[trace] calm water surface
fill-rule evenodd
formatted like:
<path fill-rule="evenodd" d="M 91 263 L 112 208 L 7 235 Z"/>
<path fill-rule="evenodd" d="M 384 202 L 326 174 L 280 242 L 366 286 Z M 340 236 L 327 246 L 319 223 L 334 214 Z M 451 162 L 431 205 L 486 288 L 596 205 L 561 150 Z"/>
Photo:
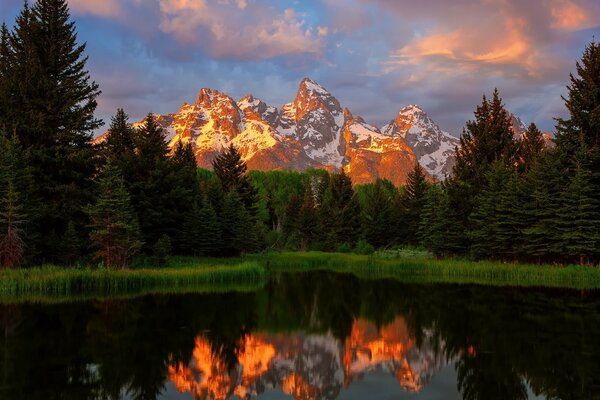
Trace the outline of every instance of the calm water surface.
<path fill-rule="evenodd" d="M 51 305 L 28 304 L 0 306 L 0 326 L 4 338 L 0 348 L 0 399 L 357 399 L 600 399 L 600 293 L 595 292 L 446 285 L 408 285 L 390 281 L 366 281 L 345 275 L 321 272 L 308 274 L 278 274 L 259 292 L 173 296 L 153 296 L 130 300 L 98 301 Z"/>

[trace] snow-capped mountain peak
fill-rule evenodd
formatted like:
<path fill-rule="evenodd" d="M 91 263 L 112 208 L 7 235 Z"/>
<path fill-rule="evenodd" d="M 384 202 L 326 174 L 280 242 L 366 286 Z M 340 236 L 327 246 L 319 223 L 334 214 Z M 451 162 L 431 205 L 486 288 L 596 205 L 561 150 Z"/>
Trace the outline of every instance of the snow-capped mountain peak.
<path fill-rule="evenodd" d="M 335 170 L 344 169 L 353 179 L 354 183 L 367 183 L 379 178 L 386 178 L 397 184 L 405 183 L 407 175 L 417 162 L 433 177 L 442 179 L 451 173 L 454 162 L 454 149 L 460 142 L 458 138 L 442 130 L 418 104 L 411 104 L 402 108 L 388 124 L 378 127 L 345 109 L 329 90 L 310 78 L 304 78 L 299 84 L 294 99 L 279 109 L 249 94 L 236 101 L 230 96 L 215 89 L 201 88 L 193 103 L 184 103 L 176 113 L 155 116 L 166 132 L 166 137 L 172 148 L 180 142 L 192 144 L 200 166 L 210 168 L 214 156 L 222 149 L 232 143 L 238 147 L 250 169 L 264 170 L 290 168 L 302 170 L 313 167 Z M 520 138 L 527 127 L 520 119 L 511 115 L 515 137 Z M 103 140 L 104 134 L 95 141 Z"/>

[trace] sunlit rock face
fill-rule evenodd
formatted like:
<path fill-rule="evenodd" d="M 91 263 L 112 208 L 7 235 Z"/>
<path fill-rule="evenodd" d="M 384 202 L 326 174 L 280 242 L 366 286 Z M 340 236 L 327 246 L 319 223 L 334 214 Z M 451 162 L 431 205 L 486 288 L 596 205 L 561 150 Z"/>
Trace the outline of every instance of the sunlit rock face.
<path fill-rule="evenodd" d="M 176 113 L 156 116 L 159 125 L 164 129 L 169 146 L 173 148 L 179 143 L 192 143 L 199 167 L 211 168 L 215 157 L 222 149 L 232 144 L 236 146 L 251 170 L 293 169 L 302 171 L 312 167 L 325 169 L 332 172 L 344 169 L 352 178 L 355 184 L 372 182 L 378 178 L 385 178 L 397 185 L 404 184 L 408 174 L 416 163 L 420 163 L 430 177 L 442 180 L 453 172 L 455 146 L 459 146 L 459 139 L 443 130 L 417 105 L 410 105 L 401 109 L 393 120 L 379 129 L 342 107 L 339 101 L 325 88 L 309 78 L 304 78 L 300 83 L 293 101 L 277 108 L 249 94 L 236 102 L 232 97 L 213 89 L 202 88 L 193 104 L 184 103 Z M 510 113 L 515 138 L 522 138 L 526 129 L 525 123 Z M 93 140 L 98 144 L 106 138 L 106 133 Z M 547 144 L 551 144 L 551 135 L 544 133 Z M 142 122 L 136 122 L 134 126 L 141 126 Z"/>
<path fill-rule="evenodd" d="M 201 337 L 197 337 L 192 359 L 189 365 L 175 364 L 169 366 L 169 377 L 178 391 L 192 394 L 195 399 L 226 399 L 232 396 L 242 399 L 255 398 L 266 392 L 277 388 L 296 399 L 336 399 L 343 389 L 370 372 L 383 371 L 395 376 L 400 387 L 410 392 L 418 392 L 428 383 L 430 378 L 445 364 L 442 357 L 443 349 L 426 344 L 417 349 L 403 318 L 399 318 L 378 330 L 373 323 L 362 320 L 355 320 L 349 338 L 341 341 L 330 334 L 316 335 L 253 334 L 242 339 L 241 351 L 238 355 L 238 365 L 230 371 L 218 357 L 212 353 L 209 343 Z M 433 343 L 425 339 L 424 343 Z"/>
<path fill-rule="evenodd" d="M 386 135 L 392 137 L 401 137 L 413 151 L 421 166 L 432 176 L 441 180 L 450 175 L 454 164 L 454 157 L 455 147 L 459 145 L 459 139 L 440 129 L 418 105 L 410 105 L 401 109 L 394 120 L 382 128 L 382 132 Z"/>
<path fill-rule="evenodd" d="M 372 182 L 378 178 L 385 178 L 396 184 L 400 184 L 405 182 L 408 174 L 414 167 L 417 161 L 412 149 L 401 136 L 384 135 L 377 127 L 368 124 L 360 117 L 354 117 L 347 108 L 344 112 L 343 142 L 346 162 L 345 169 L 348 175 L 352 177 L 354 183 L 359 184 Z"/>
<path fill-rule="evenodd" d="M 159 125 L 164 129 L 169 146 L 173 148 L 179 143 L 191 143 L 199 166 L 210 168 L 215 157 L 222 149 L 232 144 L 238 148 L 250 169 L 259 170 L 288 169 L 303 170 L 313 167 L 336 171 L 343 169 L 353 178 L 354 183 L 367 183 L 379 178 L 385 178 L 398 185 L 405 183 L 408 173 L 419 160 L 407 138 L 390 129 L 383 131 L 376 127 L 368 124 L 361 118 L 342 108 L 341 104 L 330 92 L 313 80 L 305 78 L 300 83 L 293 101 L 278 109 L 249 94 L 238 101 L 214 89 L 202 88 L 193 104 L 184 103 L 176 113 L 156 116 Z M 95 139 L 98 144 L 106 138 L 106 133 Z M 425 168 L 431 173 L 435 169 Z M 141 121 L 133 125 L 141 126 Z M 431 157 L 437 157 L 439 152 Z"/>

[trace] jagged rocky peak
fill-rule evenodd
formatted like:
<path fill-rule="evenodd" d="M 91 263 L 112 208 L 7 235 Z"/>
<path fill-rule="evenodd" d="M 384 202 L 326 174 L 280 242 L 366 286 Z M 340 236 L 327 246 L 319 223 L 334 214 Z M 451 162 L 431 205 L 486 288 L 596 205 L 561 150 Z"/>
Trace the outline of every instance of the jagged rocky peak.
<path fill-rule="evenodd" d="M 325 112 L 342 115 L 343 113 L 339 101 L 333 96 L 325 88 L 309 78 L 304 78 L 300 83 L 293 105 L 296 112 L 295 120 L 298 121 L 302 119 L 305 113 L 319 109 Z"/>
<path fill-rule="evenodd" d="M 279 111 L 276 107 L 270 106 L 262 100 L 255 98 L 252 94 L 248 94 L 238 101 L 237 104 L 239 108 L 246 116 L 246 117 L 262 119 L 271 126 L 275 127 L 277 124 L 279 116 Z"/>

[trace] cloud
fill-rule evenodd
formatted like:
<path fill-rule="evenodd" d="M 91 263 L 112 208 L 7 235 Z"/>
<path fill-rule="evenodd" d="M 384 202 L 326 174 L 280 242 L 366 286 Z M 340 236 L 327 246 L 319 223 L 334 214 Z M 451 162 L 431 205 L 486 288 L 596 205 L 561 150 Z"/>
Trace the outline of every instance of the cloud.
<path fill-rule="evenodd" d="M 323 46 L 321 39 L 325 31 L 321 28 L 315 33 L 312 27 L 308 26 L 302 15 L 291 8 L 280 11 L 264 4 L 250 3 L 244 0 L 232 2 L 225 0 L 214 2 L 206 0 L 159 0 L 161 16 L 160 29 L 164 32 L 171 35 L 178 41 L 203 48 L 213 57 L 231 59 L 258 60 L 293 54 L 305 54 L 317 57 L 322 54 Z"/>
<path fill-rule="evenodd" d="M 569 30 L 580 30 L 594 25 L 594 20 L 588 12 L 579 5 L 572 1 L 566 0 L 557 0 L 553 2 L 551 10 L 554 20 L 553 27 L 558 29 Z"/>
<path fill-rule="evenodd" d="M 69 5 L 72 12 L 79 15 L 93 15 L 103 17 L 117 17 L 122 14 L 121 1 L 119 0 L 70 0 Z"/>

